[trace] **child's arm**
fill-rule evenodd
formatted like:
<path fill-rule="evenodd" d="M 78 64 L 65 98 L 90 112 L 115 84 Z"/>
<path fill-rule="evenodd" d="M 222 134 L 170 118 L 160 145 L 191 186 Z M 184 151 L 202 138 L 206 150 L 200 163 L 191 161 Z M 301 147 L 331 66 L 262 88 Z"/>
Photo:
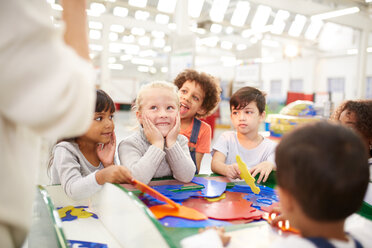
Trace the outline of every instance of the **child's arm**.
<path fill-rule="evenodd" d="M 96 180 L 98 184 L 102 185 L 107 182 L 112 183 L 130 183 L 133 179 L 130 172 L 127 168 L 123 166 L 118 165 L 116 166 L 110 166 L 103 169 L 97 172 L 95 175 Z"/>
<path fill-rule="evenodd" d="M 271 171 L 276 169 L 276 166 L 272 163 L 268 161 L 265 161 L 258 164 L 249 170 L 252 175 L 252 177 L 255 177 L 259 172 L 260 174 L 260 175 L 257 181 L 257 183 L 260 183 L 262 179 L 262 182 L 266 182 L 266 181 L 269 176 L 271 172 Z"/>
<path fill-rule="evenodd" d="M 195 155 L 197 169 L 198 173 L 200 171 L 201 163 L 202 159 L 204 155 L 204 153 L 196 152 Z"/>
<path fill-rule="evenodd" d="M 128 137 L 119 144 L 118 148 L 118 152 L 120 163 L 128 168 L 132 174 L 134 178 L 146 184 L 148 184 L 154 176 L 162 161 L 165 155 L 164 151 L 158 147 L 154 145 L 149 145 L 147 141 L 142 139 L 140 134 L 138 133 L 133 136 Z"/>
<path fill-rule="evenodd" d="M 196 168 L 194 163 L 191 157 L 188 146 L 188 140 L 185 136 L 179 135 L 177 140 L 171 148 L 166 147 L 165 149 L 166 155 L 166 159 L 170 167 L 173 174 L 173 177 L 179 181 L 184 182 L 190 182 L 194 176 Z"/>
<path fill-rule="evenodd" d="M 98 157 L 102 163 L 104 167 L 107 167 L 114 164 L 114 160 L 116 145 L 116 137 L 114 132 L 113 132 L 110 140 L 111 141 L 106 144 L 98 144 L 97 147 L 97 153 Z"/>
<path fill-rule="evenodd" d="M 240 171 L 237 163 L 236 163 L 229 165 L 225 164 L 226 156 L 222 153 L 218 151 L 215 151 L 213 155 L 211 166 L 212 171 L 215 173 L 217 173 L 223 175 L 232 179 L 240 178 Z"/>

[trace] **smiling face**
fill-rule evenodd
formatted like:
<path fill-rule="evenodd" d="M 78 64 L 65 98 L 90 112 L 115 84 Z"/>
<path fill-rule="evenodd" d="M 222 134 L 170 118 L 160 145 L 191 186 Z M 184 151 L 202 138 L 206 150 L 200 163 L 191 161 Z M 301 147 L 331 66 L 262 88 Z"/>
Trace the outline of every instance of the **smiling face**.
<path fill-rule="evenodd" d="M 90 142 L 98 143 L 102 143 L 106 144 L 106 143 L 110 142 L 110 140 L 114 130 L 113 114 L 109 111 L 103 111 L 101 112 L 95 112 L 94 117 L 94 119 L 89 129 L 88 130 L 81 138 Z"/>
<path fill-rule="evenodd" d="M 231 120 L 234 127 L 239 133 L 244 134 L 257 133 L 259 128 L 259 126 L 264 120 L 265 116 L 265 112 L 264 111 L 261 115 L 260 113 L 255 102 L 251 102 L 242 109 L 237 109 L 234 107 L 232 107 L 231 114 Z"/>
<path fill-rule="evenodd" d="M 194 117 L 197 113 L 202 114 L 205 112 L 202 108 L 201 106 L 202 106 L 204 100 L 205 94 L 201 87 L 194 81 L 189 81 L 188 79 L 182 86 L 179 90 L 178 93 L 180 100 L 180 115 L 181 119 L 183 119 L 194 118 Z"/>
<path fill-rule="evenodd" d="M 146 116 L 150 120 L 161 133 L 165 137 L 174 126 L 176 122 L 176 118 L 179 110 L 175 93 L 167 88 L 151 88 L 142 93 L 142 98 L 143 100 L 138 111 L 137 110 L 136 115 L 138 120 L 142 125 L 143 117 Z"/>

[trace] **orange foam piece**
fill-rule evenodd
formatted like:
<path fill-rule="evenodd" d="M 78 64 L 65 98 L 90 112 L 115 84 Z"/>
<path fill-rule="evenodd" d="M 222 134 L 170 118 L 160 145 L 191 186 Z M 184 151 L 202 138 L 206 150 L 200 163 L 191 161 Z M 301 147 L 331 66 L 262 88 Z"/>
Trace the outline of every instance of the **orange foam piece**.
<path fill-rule="evenodd" d="M 157 219 L 160 219 L 166 216 L 180 217 L 181 218 L 193 220 L 202 220 L 209 219 L 205 215 L 194 209 L 181 205 L 180 204 L 178 209 L 168 204 L 164 204 L 166 205 L 158 205 L 150 207 L 150 209 Z"/>

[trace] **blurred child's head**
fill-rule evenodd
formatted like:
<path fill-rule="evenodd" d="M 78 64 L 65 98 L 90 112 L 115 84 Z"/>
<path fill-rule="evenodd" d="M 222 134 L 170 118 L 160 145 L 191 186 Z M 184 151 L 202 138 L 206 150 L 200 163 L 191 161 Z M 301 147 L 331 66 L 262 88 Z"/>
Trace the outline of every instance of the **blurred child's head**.
<path fill-rule="evenodd" d="M 237 131 L 244 134 L 248 132 L 258 132 L 259 126 L 265 119 L 265 95 L 259 90 L 255 88 L 246 86 L 240 89 L 233 94 L 230 99 L 231 120 L 234 127 Z"/>
<path fill-rule="evenodd" d="M 220 101 L 220 97 L 221 89 L 216 79 L 210 75 L 202 72 L 200 73 L 196 71 L 191 69 L 187 69 L 181 73 L 175 78 L 174 83 L 179 89 L 178 94 L 180 98 L 181 107 L 180 112 L 181 119 L 186 118 L 201 117 L 205 117 L 211 115 L 216 109 Z"/>
<path fill-rule="evenodd" d="M 93 121 L 88 130 L 83 136 L 76 138 L 80 140 L 85 140 L 97 143 L 104 143 L 104 144 L 109 142 L 113 134 L 114 130 L 113 114 L 115 111 L 115 105 L 113 101 L 109 95 L 102 90 L 99 89 L 95 91 L 97 95 L 96 100 L 96 104 L 94 117 Z"/>
<path fill-rule="evenodd" d="M 167 82 L 161 81 L 156 81 L 142 86 L 137 96 L 135 104 L 133 108 L 136 113 L 137 119 L 142 126 L 143 118 L 147 118 L 157 127 L 164 137 L 166 137 L 168 133 L 175 125 L 177 116 L 179 112 L 179 99 L 177 93 L 177 88 L 172 84 Z"/>
<path fill-rule="evenodd" d="M 350 129 L 343 126 L 322 121 L 301 126 L 283 137 L 276 149 L 277 181 L 279 196 L 283 213 L 287 216 L 294 227 L 301 229 L 301 218 L 305 217 L 318 222 L 333 222 L 344 221 L 345 218 L 358 210 L 362 203 L 369 179 L 369 173 L 366 150 L 359 136 Z"/>
<path fill-rule="evenodd" d="M 372 100 L 359 100 L 355 101 L 349 100 L 341 104 L 335 111 L 330 118 L 340 122 L 344 125 L 346 125 L 352 128 L 360 134 L 368 146 L 372 145 Z"/>

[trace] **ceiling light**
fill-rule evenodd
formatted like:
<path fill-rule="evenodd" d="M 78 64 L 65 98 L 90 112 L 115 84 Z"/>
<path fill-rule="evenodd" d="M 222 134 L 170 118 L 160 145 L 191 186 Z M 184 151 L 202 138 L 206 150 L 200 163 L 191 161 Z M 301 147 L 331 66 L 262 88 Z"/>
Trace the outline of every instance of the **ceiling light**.
<path fill-rule="evenodd" d="M 216 34 L 221 32 L 222 30 L 222 26 L 219 24 L 213 23 L 210 28 L 210 30 L 212 33 L 216 33 Z"/>
<path fill-rule="evenodd" d="M 97 30 L 91 30 L 90 29 L 89 34 L 90 39 L 97 40 L 101 38 L 101 32 Z"/>
<path fill-rule="evenodd" d="M 151 67 L 150 69 L 150 73 L 155 74 L 157 71 L 158 70 L 154 67 Z"/>
<path fill-rule="evenodd" d="M 232 16 L 231 21 L 230 21 L 232 25 L 239 26 L 243 26 L 245 22 L 250 10 L 250 6 L 249 2 L 241 1 L 240 0 L 237 4 Z"/>
<path fill-rule="evenodd" d="M 312 20 L 308 28 L 307 29 L 305 34 L 305 38 L 312 40 L 315 40 L 319 33 L 322 26 L 323 26 L 323 22 L 320 20 Z"/>
<path fill-rule="evenodd" d="M 286 21 L 290 15 L 288 11 L 283 10 L 279 10 L 276 14 L 273 24 L 273 26 L 271 30 L 272 33 L 277 34 L 282 34 L 284 30 L 286 25 Z"/>
<path fill-rule="evenodd" d="M 294 21 L 292 23 L 288 32 L 289 35 L 292 36 L 296 37 L 300 36 L 301 33 L 303 29 L 306 22 L 306 17 L 302 15 L 297 14 Z"/>
<path fill-rule="evenodd" d="M 102 22 L 93 21 L 89 21 L 89 28 L 92 29 L 102 29 L 103 27 L 103 26 Z"/>
<path fill-rule="evenodd" d="M 204 2 L 204 0 L 188 0 L 188 15 L 194 18 L 198 18 L 200 15 Z"/>
<path fill-rule="evenodd" d="M 109 57 L 108 62 L 112 64 L 116 62 L 116 58 L 114 57 Z"/>
<path fill-rule="evenodd" d="M 145 29 L 137 27 L 133 27 L 131 30 L 131 32 L 133 35 L 137 35 L 141 36 L 145 34 L 146 33 Z"/>
<path fill-rule="evenodd" d="M 229 26 L 228 28 L 227 26 L 225 30 L 226 34 L 232 34 L 234 30 L 234 28 Z"/>
<path fill-rule="evenodd" d="M 322 20 L 337 17 L 345 15 L 353 14 L 358 12 L 361 10 L 357 7 L 352 7 L 350 8 L 349 8 L 333 11 L 320 14 L 314 15 L 310 18 L 313 19 L 315 19 Z"/>
<path fill-rule="evenodd" d="M 147 66 L 138 66 L 137 69 L 139 72 L 149 72 L 149 67 Z"/>
<path fill-rule="evenodd" d="M 164 52 L 170 52 L 172 50 L 170 46 L 165 46 L 163 49 Z"/>
<path fill-rule="evenodd" d="M 257 9 L 251 24 L 252 29 L 258 29 L 266 25 L 270 16 L 271 12 L 271 8 L 267 6 L 259 5 Z"/>
<path fill-rule="evenodd" d="M 175 9 L 176 3 L 177 5 L 177 0 L 159 0 L 157 8 L 160 11 L 169 13 L 173 13 Z"/>
<path fill-rule="evenodd" d="M 372 47 L 368 47 L 367 50 L 368 53 L 371 53 L 372 51 Z M 372 0 L 371 0 L 371 1 L 372 1 Z"/>
<path fill-rule="evenodd" d="M 146 11 L 138 10 L 135 13 L 135 19 L 140 20 L 147 20 L 150 15 L 150 13 Z"/>
<path fill-rule="evenodd" d="M 210 11 L 210 17 L 212 21 L 217 22 L 222 22 L 229 3 L 229 0 L 214 0 Z"/>
<path fill-rule="evenodd" d="M 154 64 L 154 61 L 150 59 L 138 58 L 132 58 L 131 61 L 131 63 L 136 64 L 151 66 Z"/>
<path fill-rule="evenodd" d="M 106 11 L 106 9 L 104 5 L 100 3 L 91 3 L 90 6 L 90 10 L 92 15 L 97 16 L 99 16 Z"/>
<path fill-rule="evenodd" d="M 140 54 L 137 54 L 141 57 L 156 57 L 157 55 L 157 54 L 154 50 L 148 49 L 149 50 L 145 50 L 138 53 Z"/>
<path fill-rule="evenodd" d="M 161 67 L 161 72 L 164 73 L 168 72 L 168 67 Z"/>
<path fill-rule="evenodd" d="M 294 45 L 287 45 L 285 48 L 284 52 L 287 57 L 292 58 L 298 56 L 299 52 L 299 50 L 298 46 Z"/>
<path fill-rule="evenodd" d="M 129 5 L 131 5 L 136 7 L 140 7 L 142 8 L 146 7 L 147 1 L 148 0 L 130 0 L 128 1 Z"/>
<path fill-rule="evenodd" d="M 167 15 L 161 14 L 157 14 L 155 18 L 155 22 L 161 24 L 168 24 L 169 20 L 169 16 Z"/>
<path fill-rule="evenodd" d="M 121 64 L 108 64 L 108 68 L 114 70 L 123 70 L 124 66 Z"/>
<path fill-rule="evenodd" d="M 115 7 L 113 10 L 113 15 L 121 17 L 126 17 L 128 14 L 128 10 L 127 8 L 119 7 Z"/>
<path fill-rule="evenodd" d="M 110 31 L 120 33 L 124 32 L 125 29 L 124 26 L 116 24 L 114 24 L 110 26 Z"/>

